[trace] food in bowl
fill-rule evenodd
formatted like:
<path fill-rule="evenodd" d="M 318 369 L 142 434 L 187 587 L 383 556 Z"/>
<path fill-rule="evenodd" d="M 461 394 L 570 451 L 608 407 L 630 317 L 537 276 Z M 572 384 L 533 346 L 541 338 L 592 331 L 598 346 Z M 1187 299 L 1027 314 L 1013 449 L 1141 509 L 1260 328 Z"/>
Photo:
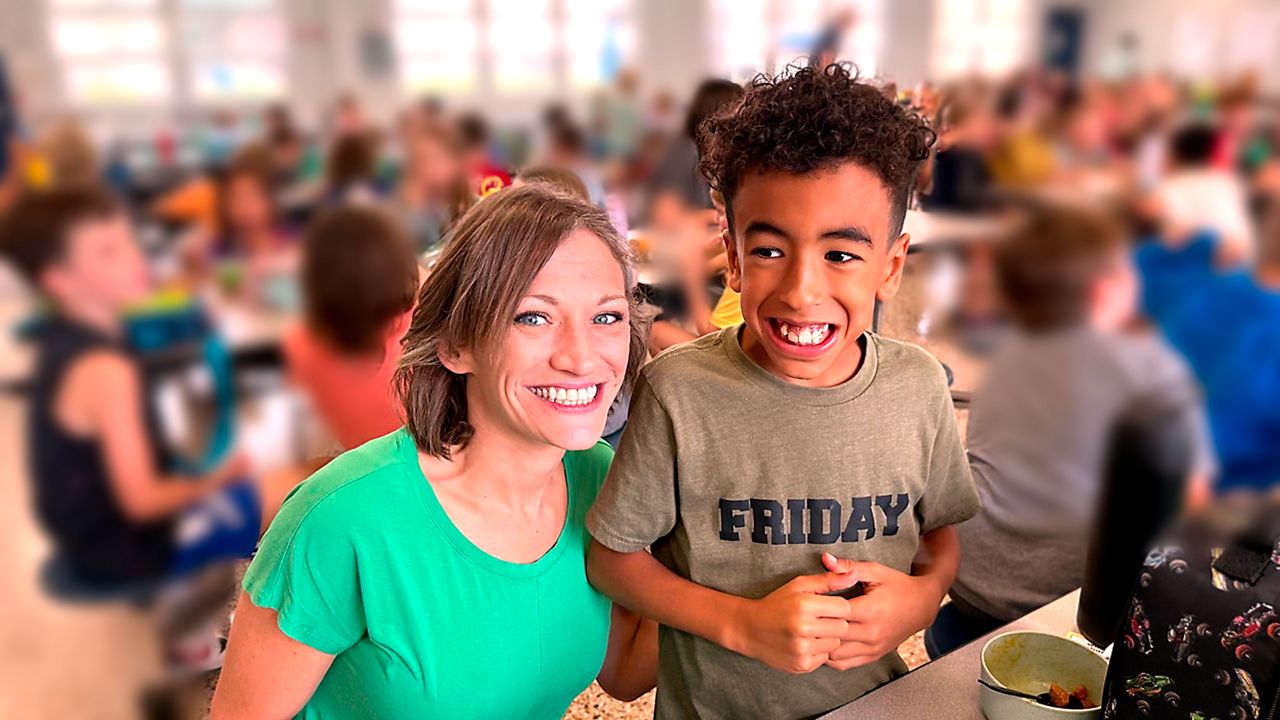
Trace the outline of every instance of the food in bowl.
<path fill-rule="evenodd" d="M 1059 708 L 1078 709 L 1087 709 L 1097 707 L 1089 701 L 1089 691 L 1086 685 L 1080 685 L 1074 690 L 1070 692 L 1056 683 L 1051 683 L 1048 691 L 1039 695 L 1036 700 L 1041 704 Z"/>

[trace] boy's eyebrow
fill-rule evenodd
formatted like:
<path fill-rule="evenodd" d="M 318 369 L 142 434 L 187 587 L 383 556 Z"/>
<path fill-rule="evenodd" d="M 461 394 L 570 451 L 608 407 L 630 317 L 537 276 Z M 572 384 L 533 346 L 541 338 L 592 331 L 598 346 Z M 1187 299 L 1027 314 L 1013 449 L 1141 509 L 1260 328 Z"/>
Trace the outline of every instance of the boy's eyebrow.
<path fill-rule="evenodd" d="M 846 227 L 824 232 L 821 237 L 824 239 L 829 239 L 844 240 L 863 244 L 870 248 L 874 248 L 874 243 L 868 234 L 860 228 L 854 227 Z"/>
<path fill-rule="evenodd" d="M 744 236 L 749 236 L 758 233 L 762 233 L 774 235 L 783 238 L 789 239 L 790 237 L 785 231 L 765 221 L 753 221 L 748 224 L 744 230 Z"/>
<path fill-rule="evenodd" d="M 860 228 L 851 226 L 826 231 L 822 233 L 821 238 L 828 240 L 843 240 L 863 244 L 870 248 L 875 246 L 869 234 Z M 744 230 L 744 236 L 749 236 L 756 233 L 763 233 L 777 236 L 789 240 L 790 236 L 787 232 L 770 223 L 763 221 L 751 221 Z"/>

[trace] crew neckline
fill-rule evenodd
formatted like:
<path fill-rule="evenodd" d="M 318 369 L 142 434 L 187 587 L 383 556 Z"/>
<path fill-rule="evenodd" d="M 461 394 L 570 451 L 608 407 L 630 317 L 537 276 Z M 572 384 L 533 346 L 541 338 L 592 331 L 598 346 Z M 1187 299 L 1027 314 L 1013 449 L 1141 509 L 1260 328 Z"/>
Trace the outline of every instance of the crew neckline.
<path fill-rule="evenodd" d="M 745 353 L 741 346 L 740 335 L 746 325 L 738 325 L 721 330 L 718 340 L 729 361 L 754 384 L 769 392 L 782 396 L 790 401 L 812 406 L 829 406 L 841 404 L 855 399 L 869 388 L 878 370 L 878 338 L 873 332 L 863 331 L 857 339 L 863 350 L 861 365 L 852 377 L 837 385 L 829 387 L 811 387 L 798 385 L 785 381 L 761 367 Z"/>
<path fill-rule="evenodd" d="M 553 546 L 536 560 L 530 563 L 511 562 L 492 555 L 479 547 L 458 528 L 444 508 L 420 465 L 416 446 L 406 428 L 401 428 L 398 446 L 407 475 L 419 489 L 419 496 L 430 520 L 457 552 L 485 570 L 508 577 L 533 578 L 540 576 L 555 565 L 569 543 L 572 519 L 575 515 L 577 499 L 571 475 L 573 470 L 568 451 L 562 461 L 567 498 L 562 527 Z"/>

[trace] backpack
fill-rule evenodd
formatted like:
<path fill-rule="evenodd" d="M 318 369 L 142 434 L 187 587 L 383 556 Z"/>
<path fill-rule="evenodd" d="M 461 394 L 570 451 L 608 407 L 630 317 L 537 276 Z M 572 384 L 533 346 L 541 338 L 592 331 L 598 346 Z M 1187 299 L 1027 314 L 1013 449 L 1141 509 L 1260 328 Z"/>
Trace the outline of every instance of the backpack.
<path fill-rule="evenodd" d="M 1113 647 L 1102 699 L 1103 718 L 1165 718 L 1183 720 L 1280 720 L 1280 553 L 1280 505 L 1265 503 L 1255 497 L 1246 505 L 1219 505 L 1178 525 L 1148 552 Z"/>

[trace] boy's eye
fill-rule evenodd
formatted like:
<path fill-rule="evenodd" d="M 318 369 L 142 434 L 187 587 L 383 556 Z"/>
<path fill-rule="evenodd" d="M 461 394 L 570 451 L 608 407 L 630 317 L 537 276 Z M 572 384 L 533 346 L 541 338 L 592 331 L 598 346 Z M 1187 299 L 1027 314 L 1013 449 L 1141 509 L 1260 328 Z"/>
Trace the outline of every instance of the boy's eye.
<path fill-rule="evenodd" d="M 751 250 L 751 255 L 762 258 L 769 259 L 778 258 L 782 256 L 782 252 L 778 248 L 770 247 L 759 247 Z"/>
<path fill-rule="evenodd" d="M 593 323 L 599 325 L 610 325 L 624 321 L 623 320 L 623 315 L 619 312 L 605 312 L 597 315 L 593 318 Z"/>
<path fill-rule="evenodd" d="M 830 251 L 825 254 L 825 258 L 827 261 L 839 264 L 844 264 L 861 259 L 858 255 L 843 251 Z"/>
<path fill-rule="evenodd" d="M 534 326 L 541 326 L 549 324 L 549 319 L 545 313 L 529 311 L 531 312 L 519 313 L 514 320 L 517 325 Z"/>

